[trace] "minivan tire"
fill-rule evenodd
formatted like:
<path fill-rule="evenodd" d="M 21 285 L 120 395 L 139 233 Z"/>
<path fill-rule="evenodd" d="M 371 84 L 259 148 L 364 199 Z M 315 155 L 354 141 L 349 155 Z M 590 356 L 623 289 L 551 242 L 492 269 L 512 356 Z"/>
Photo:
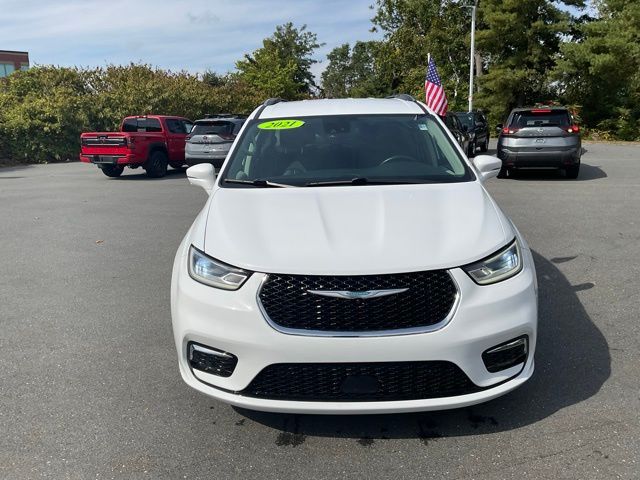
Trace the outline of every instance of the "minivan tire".
<path fill-rule="evenodd" d="M 104 175 L 114 178 L 122 175 L 124 168 L 123 166 L 111 165 L 102 165 L 101 169 Z"/>
<path fill-rule="evenodd" d="M 164 151 L 159 150 L 155 150 L 151 155 L 149 159 L 145 168 L 148 177 L 153 178 L 158 178 L 166 176 L 168 165 L 168 160 L 167 156 Z"/>

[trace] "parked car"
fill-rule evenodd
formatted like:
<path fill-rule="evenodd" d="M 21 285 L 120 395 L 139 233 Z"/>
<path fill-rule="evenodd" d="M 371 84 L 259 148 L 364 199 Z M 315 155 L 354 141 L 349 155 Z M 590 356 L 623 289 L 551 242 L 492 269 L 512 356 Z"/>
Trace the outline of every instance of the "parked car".
<path fill-rule="evenodd" d="M 269 100 L 251 114 L 217 179 L 212 164 L 195 165 L 186 171 L 190 182 L 207 190 L 209 199 L 177 250 L 171 284 L 171 314 L 181 376 L 189 386 L 218 399 L 247 409 L 305 413 L 389 413 L 461 407 L 495 398 L 523 384 L 533 374 L 537 324 L 537 294 L 535 268 L 529 246 L 485 189 L 483 182 L 497 174 L 502 163 L 495 157 L 479 155 L 472 164 L 455 145 L 455 140 L 432 111 L 406 94 L 387 99 Z"/>
<path fill-rule="evenodd" d="M 143 167 L 149 177 L 160 177 L 165 176 L 168 164 L 175 168 L 181 168 L 185 163 L 185 139 L 192 126 L 192 122 L 186 118 L 170 116 L 151 115 L 125 117 L 118 132 L 90 132 L 81 134 L 81 146 L 80 161 L 96 164 L 107 177 L 118 177 L 123 173 L 124 167 L 136 168 Z"/>
<path fill-rule="evenodd" d="M 478 147 L 483 154 L 488 151 L 490 136 L 488 124 L 487 120 L 483 113 L 478 111 L 473 111 L 471 112 L 455 112 L 455 114 L 460 121 L 464 130 L 470 135 L 470 149 L 474 156 Z"/>
<path fill-rule="evenodd" d="M 201 119 L 196 121 L 192 130 L 187 138 L 185 150 L 185 157 L 188 165 L 193 165 L 201 163 L 211 163 L 217 168 L 221 167 L 233 142 L 245 121 L 246 117 L 233 115 L 235 116 L 221 116 L 210 118 Z"/>
<path fill-rule="evenodd" d="M 554 168 L 563 169 L 567 178 L 574 179 L 578 177 L 582 150 L 581 144 L 580 129 L 567 109 L 563 107 L 519 108 L 512 110 L 505 124 L 496 126 L 500 132 L 497 153 L 503 164 L 500 176 L 506 176 L 510 170 L 521 168 Z"/>
<path fill-rule="evenodd" d="M 471 149 L 471 143 L 469 134 L 455 114 L 451 112 L 447 112 L 443 119 L 445 124 L 465 153 L 470 157 L 474 155 L 475 151 Z"/>

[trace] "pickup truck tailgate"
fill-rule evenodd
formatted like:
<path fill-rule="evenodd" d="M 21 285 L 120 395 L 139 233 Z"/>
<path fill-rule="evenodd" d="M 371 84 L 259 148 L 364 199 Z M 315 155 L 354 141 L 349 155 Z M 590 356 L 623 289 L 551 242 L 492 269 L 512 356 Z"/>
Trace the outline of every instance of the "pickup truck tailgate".
<path fill-rule="evenodd" d="M 120 154 L 124 155 L 128 153 L 128 142 L 126 134 L 118 133 L 89 133 L 81 135 L 81 145 L 82 153 L 86 155 L 93 155 L 108 154 L 115 155 Z"/>

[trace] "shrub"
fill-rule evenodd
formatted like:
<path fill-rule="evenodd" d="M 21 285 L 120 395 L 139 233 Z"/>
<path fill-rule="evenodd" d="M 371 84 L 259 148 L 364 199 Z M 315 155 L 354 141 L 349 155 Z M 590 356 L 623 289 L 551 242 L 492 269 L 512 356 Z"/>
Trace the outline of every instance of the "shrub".
<path fill-rule="evenodd" d="M 132 64 L 127 66 L 108 66 L 104 68 L 86 69 L 46 66 L 35 67 L 25 71 L 19 71 L 0 81 L 0 151 L 14 160 L 37 162 L 58 161 L 77 158 L 79 151 L 79 138 L 82 131 L 112 131 L 117 129 L 123 117 L 131 115 L 152 114 L 178 115 L 193 119 L 201 118 L 204 114 L 225 112 L 248 113 L 261 101 L 258 94 L 235 75 L 225 75 L 223 84 L 211 86 L 195 75 L 184 72 L 171 72 L 139 64 Z"/>

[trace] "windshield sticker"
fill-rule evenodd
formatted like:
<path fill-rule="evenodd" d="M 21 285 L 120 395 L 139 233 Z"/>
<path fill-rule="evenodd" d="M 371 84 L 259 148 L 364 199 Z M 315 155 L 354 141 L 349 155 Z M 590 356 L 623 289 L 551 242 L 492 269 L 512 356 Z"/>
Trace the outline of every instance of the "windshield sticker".
<path fill-rule="evenodd" d="M 426 124 L 418 124 L 419 129 L 422 130 L 428 130 L 428 128 Z"/>
<path fill-rule="evenodd" d="M 268 130 L 274 130 L 289 129 L 298 128 L 302 126 L 305 122 L 300 120 L 288 119 L 283 120 L 276 120 L 264 122 L 259 124 L 258 127 L 259 129 Z"/>

